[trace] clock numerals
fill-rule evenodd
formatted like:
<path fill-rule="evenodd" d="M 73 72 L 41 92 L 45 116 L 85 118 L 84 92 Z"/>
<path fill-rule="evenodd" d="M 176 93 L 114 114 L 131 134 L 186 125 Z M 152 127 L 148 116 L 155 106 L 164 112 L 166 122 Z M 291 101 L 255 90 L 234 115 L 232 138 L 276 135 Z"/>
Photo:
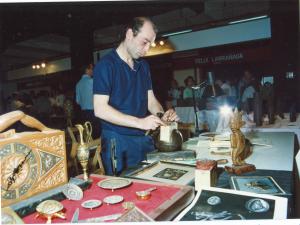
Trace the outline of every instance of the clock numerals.
<path fill-rule="evenodd" d="M 19 174 L 22 169 L 22 168 L 24 164 L 27 160 L 28 159 L 30 154 L 31 154 L 31 149 L 25 156 L 23 160 L 13 169 L 13 173 L 7 178 L 7 186 L 6 191 L 8 191 L 11 186 L 12 185 L 16 182 L 18 174 Z"/>

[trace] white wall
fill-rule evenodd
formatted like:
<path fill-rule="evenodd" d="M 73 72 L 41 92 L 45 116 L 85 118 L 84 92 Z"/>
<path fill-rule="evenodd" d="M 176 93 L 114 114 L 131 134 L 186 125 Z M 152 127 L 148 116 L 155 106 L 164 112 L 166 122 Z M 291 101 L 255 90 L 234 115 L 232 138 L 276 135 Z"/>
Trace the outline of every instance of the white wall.
<path fill-rule="evenodd" d="M 271 38 L 271 29 L 270 18 L 265 18 L 263 19 L 235 24 L 203 30 L 177 35 L 171 36 L 167 39 L 175 46 L 176 51 L 182 51 L 191 49 L 208 47 L 227 44 L 243 42 L 254 40 L 264 39 Z"/>

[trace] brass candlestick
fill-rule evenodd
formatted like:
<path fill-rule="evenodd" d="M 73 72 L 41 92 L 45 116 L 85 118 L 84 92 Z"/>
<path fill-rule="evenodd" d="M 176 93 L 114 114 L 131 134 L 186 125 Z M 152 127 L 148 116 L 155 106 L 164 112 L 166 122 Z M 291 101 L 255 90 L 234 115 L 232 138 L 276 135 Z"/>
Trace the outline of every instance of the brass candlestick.
<path fill-rule="evenodd" d="M 83 137 L 83 133 L 84 129 L 82 125 L 78 124 L 76 125 L 75 125 L 79 131 L 80 137 L 80 142 L 77 148 L 77 157 L 83 169 L 83 174 L 85 182 L 86 181 L 88 181 L 88 175 L 87 171 L 89 156 L 89 151 L 88 147 L 86 143 L 84 143 Z"/>

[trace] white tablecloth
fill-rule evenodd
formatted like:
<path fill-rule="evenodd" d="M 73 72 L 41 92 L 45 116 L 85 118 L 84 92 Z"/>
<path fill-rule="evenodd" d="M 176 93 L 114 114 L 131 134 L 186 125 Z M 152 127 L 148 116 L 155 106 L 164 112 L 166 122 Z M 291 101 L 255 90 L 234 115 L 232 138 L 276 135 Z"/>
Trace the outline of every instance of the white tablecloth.
<path fill-rule="evenodd" d="M 284 119 L 279 118 L 281 117 L 276 117 L 275 123 L 274 124 L 266 125 L 258 127 L 248 127 L 242 128 L 242 131 L 245 132 L 253 131 L 266 132 L 292 132 L 296 134 L 298 139 L 298 143 L 300 143 L 300 116 L 298 116 L 296 121 L 294 122 L 290 122 L 289 120 L 289 116 L 286 112 L 285 115 L 284 113 L 285 117 Z"/>
<path fill-rule="evenodd" d="M 253 142 L 271 145 L 271 147 L 262 146 L 254 145 L 253 152 L 245 161 L 248 163 L 255 165 L 257 169 L 274 170 L 293 171 L 294 151 L 294 134 L 290 132 L 252 132 L 251 134 L 246 136 Z M 197 154 L 197 159 L 212 159 L 216 160 L 224 158 L 228 160 L 227 166 L 231 166 L 232 164 L 231 156 L 225 155 L 215 155 L 210 153 L 209 150 L 208 145 L 197 145 L 197 141 L 194 139 L 186 142 L 185 143 L 186 146 L 191 146 L 186 149 L 195 150 Z M 187 142 L 191 144 L 187 145 Z"/>

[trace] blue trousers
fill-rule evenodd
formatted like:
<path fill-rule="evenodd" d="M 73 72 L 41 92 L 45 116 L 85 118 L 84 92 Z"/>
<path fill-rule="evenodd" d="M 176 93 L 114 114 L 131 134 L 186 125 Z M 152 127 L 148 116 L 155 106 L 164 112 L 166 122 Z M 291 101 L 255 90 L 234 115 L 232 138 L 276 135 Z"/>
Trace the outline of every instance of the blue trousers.
<path fill-rule="evenodd" d="M 124 169 L 136 166 L 142 161 L 146 159 L 146 153 L 150 152 L 154 150 L 154 143 L 152 137 L 148 136 L 136 136 L 122 135 L 112 131 L 108 130 L 102 130 L 101 138 L 102 144 L 102 149 L 101 153 L 102 159 L 104 166 L 106 175 L 117 175 L 121 173 Z"/>

